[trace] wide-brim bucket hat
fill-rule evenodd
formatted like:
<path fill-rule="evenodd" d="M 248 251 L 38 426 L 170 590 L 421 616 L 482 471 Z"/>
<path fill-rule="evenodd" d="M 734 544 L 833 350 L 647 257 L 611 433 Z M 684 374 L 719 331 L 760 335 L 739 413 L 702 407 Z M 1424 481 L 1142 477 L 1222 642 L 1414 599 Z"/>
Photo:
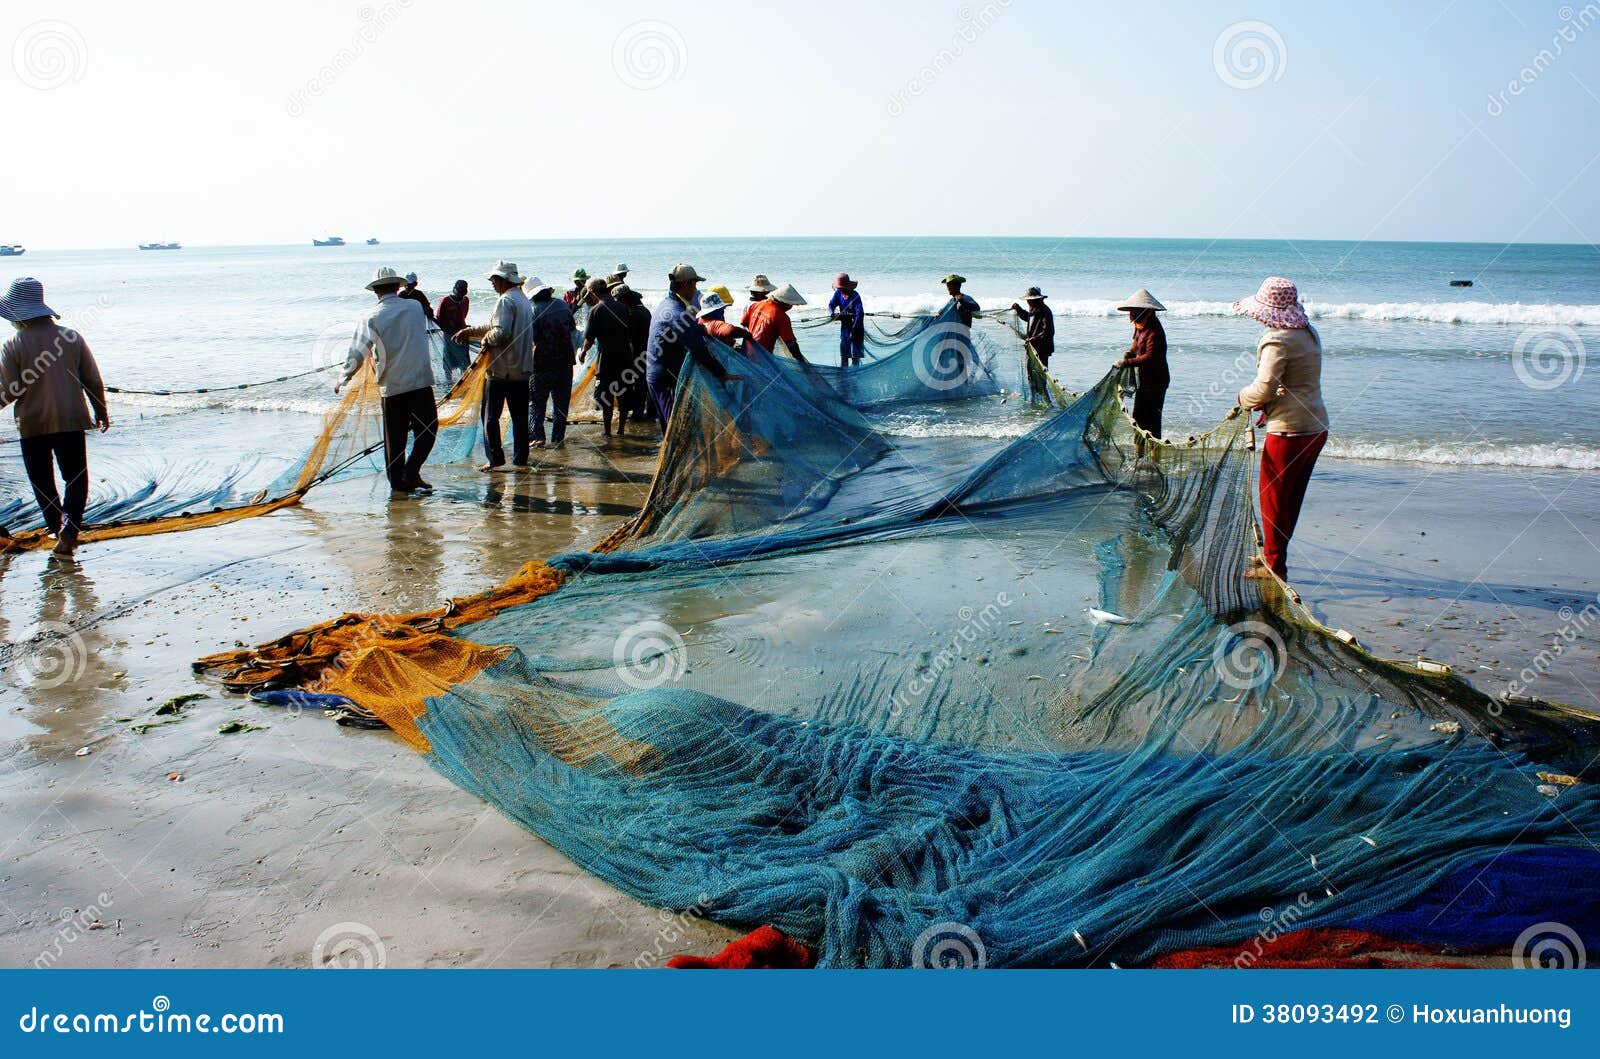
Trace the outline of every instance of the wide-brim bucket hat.
<path fill-rule="evenodd" d="M 523 279 L 520 285 L 527 296 L 532 297 L 543 291 L 554 291 L 554 285 L 546 282 L 536 276 L 530 276 Z"/>
<path fill-rule="evenodd" d="M 768 300 L 791 306 L 799 306 L 809 304 L 791 283 L 785 285 L 769 294 Z"/>
<path fill-rule="evenodd" d="M 29 320 L 47 317 L 53 318 L 58 315 L 43 301 L 44 289 L 42 283 L 33 277 L 22 277 L 12 282 L 5 296 L 0 299 L 0 316 L 14 323 L 21 323 Z"/>
<path fill-rule="evenodd" d="M 1232 303 L 1234 311 L 1252 318 L 1271 328 L 1292 329 L 1309 327 L 1309 318 L 1300 300 L 1296 285 L 1286 278 L 1273 276 L 1266 279 L 1256 294 Z"/>
<path fill-rule="evenodd" d="M 764 274 L 758 274 L 753 279 L 750 285 L 747 289 L 751 292 L 756 292 L 768 294 L 777 289 Z"/>
<path fill-rule="evenodd" d="M 946 285 L 953 283 L 958 284 L 964 284 L 967 278 L 955 273 L 950 273 L 940 281 Z"/>
<path fill-rule="evenodd" d="M 374 291 L 384 287 L 396 287 L 404 285 L 404 279 L 393 269 L 389 267 L 380 267 L 375 271 L 371 280 L 365 285 L 366 289 Z"/>
<path fill-rule="evenodd" d="M 1022 300 L 1028 301 L 1039 300 L 1044 300 L 1048 297 L 1039 287 L 1035 286 L 1027 289 L 1023 296 Z"/>
<path fill-rule="evenodd" d="M 849 290 L 852 291 L 858 287 L 858 282 L 852 279 L 848 273 L 841 272 L 836 278 L 833 285 L 835 289 Z"/>
<path fill-rule="evenodd" d="M 524 284 L 524 279 L 520 274 L 516 263 L 501 260 L 496 262 L 492 269 L 485 275 L 488 279 L 499 278 L 514 286 L 518 286 Z"/>
<path fill-rule="evenodd" d="M 1117 312 L 1123 312 L 1141 310 L 1160 312 L 1166 311 L 1166 307 L 1145 288 L 1141 288 L 1117 306 Z"/>

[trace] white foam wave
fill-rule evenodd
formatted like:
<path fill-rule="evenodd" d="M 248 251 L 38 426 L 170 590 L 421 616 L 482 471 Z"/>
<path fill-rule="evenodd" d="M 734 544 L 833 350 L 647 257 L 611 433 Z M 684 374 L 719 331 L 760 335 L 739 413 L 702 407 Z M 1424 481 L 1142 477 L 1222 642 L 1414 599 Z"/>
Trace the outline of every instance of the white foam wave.
<path fill-rule="evenodd" d="M 1312 319 L 1375 322 L 1417 322 L 1466 325 L 1556 326 L 1600 327 L 1600 305 L 1580 304 L 1465 301 L 1362 302 L 1324 303 L 1309 301 L 1305 305 Z M 864 296 L 868 312 L 909 314 L 937 312 L 948 300 L 938 293 L 896 296 Z M 1095 299 L 1051 299 L 1050 303 L 1057 318 L 1107 318 L 1119 316 L 1115 301 Z M 1169 318 L 1233 317 L 1232 301 L 1168 301 Z M 1013 296 L 973 294 L 985 309 L 1006 308 L 1017 298 Z M 806 293 L 813 306 L 826 306 L 827 294 Z"/>
<path fill-rule="evenodd" d="M 1591 447 L 1536 443 L 1498 445 L 1486 443 L 1434 443 L 1420 444 L 1416 442 L 1342 440 L 1331 437 L 1325 452 L 1339 458 L 1470 467 L 1521 467 L 1539 469 L 1600 470 L 1600 450 Z"/>
<path fill-rule="evenodd" d="M 190 411 L 208 409 L 239 411 L 283 411 L 316 414 L 324 414 L 336 408 L 337 401 L 318 397 L 280 398 L 258 397 L 223 397 L 216 394 L 135 394 L 122 393 L 107 395 L 114 405 L 173 411 Z"/>

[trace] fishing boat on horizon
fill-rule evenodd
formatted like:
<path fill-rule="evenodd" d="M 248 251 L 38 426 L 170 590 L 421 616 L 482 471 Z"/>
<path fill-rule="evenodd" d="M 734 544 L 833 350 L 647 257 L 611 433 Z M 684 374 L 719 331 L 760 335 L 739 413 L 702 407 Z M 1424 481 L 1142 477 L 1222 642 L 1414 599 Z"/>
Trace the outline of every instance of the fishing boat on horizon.
<path fill-rule="evenodd" d="M 159 242 L 145 243 L 138 244 L 138 250 L 177 250 L 182 249 L 181 243 L 176 242 L 163 243 Z"/>
<path fill-rule="evenodd" d="M 378 239 L 374 237 L 370 237 L 365 241 L 367 246 L 375 246 L 380 244 Z"/>
<path fill-rule="evenodd" d="M 26 252 L 24 247 L 19 245 L 5 244 L 0 244 L 0 256 L 6 257 L 13 256 L 20 256 Z"/>
<path fill-rule="evenodd" d="M 329 247 L 342 246 L 346 245 L 344 240 L 340 237 L 336 236 L 330 236 L 325 239 L 319 239 L 313 238 L 313 245 L 317 247 Z"/>

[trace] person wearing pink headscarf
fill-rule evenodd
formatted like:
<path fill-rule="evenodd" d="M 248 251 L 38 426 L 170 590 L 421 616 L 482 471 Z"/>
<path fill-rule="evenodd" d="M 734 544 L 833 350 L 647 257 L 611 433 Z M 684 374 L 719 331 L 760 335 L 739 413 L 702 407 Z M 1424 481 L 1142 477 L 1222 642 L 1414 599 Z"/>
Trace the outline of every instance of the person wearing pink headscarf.
<path fill-rule="evenodd" d="M 1329 423 L 1320 387 L 1322 348 L 1318 332 L 1311 326 L 1294 283 L 1282 277 L 1268 277 L 1256 295 L 1234 302 L 1234 311 L 1257 320 L 1267 328 L 1258 342 L 1256 378 L 1237 395 L 1240 407 L 1259 411 L 1258 425 L 1266 428 L 1260 467 L 1259 494 L 1263 548 L 1259 562 L 1279 578 L 1286 579 L 1288 543 L 1292 538 L 1316 461 L 1327 440 Z"/>

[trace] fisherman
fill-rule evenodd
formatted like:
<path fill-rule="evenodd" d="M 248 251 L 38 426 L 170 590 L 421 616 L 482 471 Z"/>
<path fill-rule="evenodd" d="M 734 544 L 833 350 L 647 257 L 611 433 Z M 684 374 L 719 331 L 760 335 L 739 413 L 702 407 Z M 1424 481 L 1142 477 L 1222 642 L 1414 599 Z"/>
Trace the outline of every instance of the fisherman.
<path fill-rule="evenodd" d="M 859 366 L 864 351 L 865 316 L 862 298 L 857 292 L 858 285 L 847 273 L 841 272 L 835 280 L 834 291 L 828 306 L 831 319 L 840 322 L 840 367 Z"/>
<path fill-rule="evenodd" d="M 497 296 L 489 325 L 462 329 L 453 336 L 458 343 L 481 339 L 487 370 L 480 415 L 486 461 L 478 470 L 488 473 L 504 471 L 506 463 L 500 419 L 502 409 L 510 415 L 513 442 L 512 465 L 525 467 L 529 461 L 528 410 L 529 398 L 529 378 L 532 371 L 533 312 L 522 289 L 523 280 L 515 263 L 498 260 L 487 276 Z"/>
<path fill-rule="evenodd" d="M 748 329 L 751 323 L 751 315 L 756 306 L 766 300 L 770 293 L 777 289 L 769 280 L 765 274 L 759 274 L 754 277 L 748 290 L 749 294 L 749 301 L 742 314 L 741 325 Z"/>
<path fill-rule="evenodd" d="M 1129 350 L 1114 366 L 1119 368 L 1132 367 L 1138 370 L 1132 414 L 1133 421 L 1158 439 L 1162 436 L 1162 416 L 1165 394 L 1170 382 L 1167 358 L 1167 341 L 1162 324 L 1156 314 L 1165 311 L 1165 307 L 1143 287 L 1116 308 L 1120 312 L 1127 312 L 1134 328 L 1134 338 Z"/>
<path fill-rule="evenodd" d="M 602 414 L 604 437 L 612 437 L 613 409 L 619 412 L 618 434 L 625 435 L 630 409 L 619 405 L 618 397 L 625 388 L 622 377 L 636 358 L 628 310 L 600 278 L 588 280 L 585 292 L 585 304 L 589 306 L 589 314 L 583 332 L 583 341 L 577 357 L 580 362 L 586 362 L 591 349 L 598 346 L 593 389 L 595 402 Z"/>
<path fill-rule="evenodd" d="M 629 273 L 629 268 L 627 264 L 623 263 L 619 263 L 613 271 L 606 278 L 606 282 L 608 289 L 624 284 Z"/>
<path fill-rule="evenodd" d="M 569 308 L 575 311 L 584 302 L 586 291 L 590 278 L 585 268 L 577 267 L 572 274 L 572 288 L 564 292 L 563 300 Z"/>
<path fill-rule="evenodd" d="M 646 379 L 646 361 L 653 313 L 643 303 L 641 295 L 626 284 L 611 289 L 611 293 L 627 311 L 633 357 L 621 378 L 622 388 L 617 397 L 617 408 L 636 420 L 641 420 L 654 414 Z M 619 427 L 619 436 L 626 432 Z"/>
<path fill-rule="evenodd" d="M 73 556 L 82 527 L 89 485 L 85 434 L 92 425 L 104 433 L 110 426 L 102 378 L 90 348 L 79 332 L 58 326 L 55 313 L 44 303 L 44 285 L 30 276 L 13 281 L 0 303 L 0 315 L 16 326 L 16 333 L 0 347 L 0 408 L 14 402 L 23 465 L 46 528 L 57 538 L 53 554 L 64 557 Z M 59 467 L 64 495 L 58 494 L 55 473 Z"/>
<path fill-rule="evenodd" d="M 972 298 L 961 291 L 966 279 L 958 274 L 950 273 L 942 281 L 951 300 L 944 308 L 947 312 L 953 305 L 957 312 L 962 326 L 970 328 L 974 318 L 981 311 L 977 302 Z"/>
<path fill-rule="evenodd" d="M 647 380 L 651 399 L 664 430 L 669 422 L 679 378 L 689 357 L 723 384 L 743 377 L 728 373 L 708 349 L 705 331 L 697 325 L 693 304 L 698 283 L 704 280 L 691 265 L 680 264 L 673 267 L 668 274 L 669 292 L 653 313 L 647 348 Z"/>
<path fill-rule="evenodd" d="M 553 288 L 534 277 L 527 281 L 524 288 L 532 294 L 533 332 L 532 430 L 534 447 L 545 448 L 544 411 L 548 405 L 552 411 L 551 448 L 564 448 L 573 378 L 576 328 L 572 311 L 562 300 L 553 297 Z"/>
<path fill-rule="evenodd" d="M 465 373 L 471 366 L 470 350 L 465 344 L 456 342 L 453 336 L 467 325 L 470 302 L 467 282 L 459 278 L 454 284 L 451 293 L 441 298 L 437 311 L 436 320 L 444 335 L 443 343 L 444 347 L 443 362 L 447 386 L 452 384 L 457 373 Z"/>
<path fill-rule="evenodd" d="M 1026 345 L 1038 359 L 1041 366 L 1047 369 L 1054 347 L 1055 324 L 1052 311 L 1045 303 L 1047 296 L 1035 285 L 1027 290 L 1023 299 L 1027 304 L 1027 308 L 1013 302 L 1012 309 L 1026 324 L 1024 339 Z"/>
<path fill-rule="evenodd" d="M 717 286 L 708 290 L 701 299 L 697 317 L 699 323 L 709 336 L 731 346 L 738 341 L 751 339 L 751 333 L 743 327 L 725 322 L 725 315 L 732 302 L 732 294 L 726 286 Z"/>
<path fill-rule="evenodd" d="M 420 289 L 418 285 L 418 275 L 414 272 L 408 272 L 405 277 L 405 285 L 398 296 L 418 302 L 423 309 L 426 318 L 431 325 L 439 326 L 430 302 L 426 295 Z"/>
<path fill-rule="evenodd" d="M 438 423 L 426 317 L 417 301 L 397 296 L 404 282 L 392 268 L 380 267 L 365 287 L 376 295 L 377 303 L 362 317 L 346 360 L 346 372 L 334 390 L 338 393 L 370 358 L 376 371 L 377 384 L 382 398 L 385 469 L 391 488 L 391 499 L 433 490 L 420 476 L 420 470 L 436 442 Z M 405 454 L 408 436 L 414 438 L 410 455 Z"/>
<path fill-rule="evenodd" d="M 1327 442 L 1329 422 L 1320 387 L 1322 352 L 1320 337 L 1310 323 L 1294 283 L 1281 277 L 1268 277 L 1255 295 L 1233 303 L 1234 311 L 1251 317 L 1267 327 L 1258 341 L 1256 378 L 1237 395 L 1240 407 L 1258 410 L 1266 434 L 1261 453 L 1259 495 L 1264 550 L 1249 576 L 1264 576 L 1262 566 L 1285 579 L 1287 552 L 1318 456 Z"/>
<path fill-rule="evenodd" d="M 749 312 L 747 327 L 754 342 L 770 352 L 777 352 L 777 343 L 781 340 L 795 359 L 803 364 L 807 363 L 800 350 L 789 315 L 791 308 L 808 304 L 791 283 L 773 291 Z"/>

